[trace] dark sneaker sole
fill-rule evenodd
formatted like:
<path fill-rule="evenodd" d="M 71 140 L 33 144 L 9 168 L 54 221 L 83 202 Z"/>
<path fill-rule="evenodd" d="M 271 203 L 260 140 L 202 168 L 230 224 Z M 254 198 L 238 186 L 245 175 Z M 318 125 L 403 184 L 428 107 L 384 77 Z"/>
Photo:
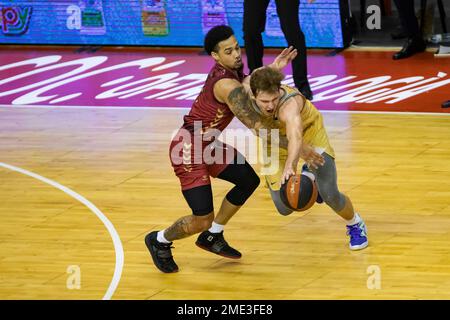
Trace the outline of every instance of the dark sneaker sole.
<path fill-rule="evenodd" d="M 161 272 L 166 273 L 175 273 L 179 271 L 178 268 L 174 270 L 165 270 L 159 267 L 158 263 L 157 262 L 157 258 L 152 249 L 151 251 L 151 246 L 149 234 L 145 237 L 145 243 L 147 247 L 151 254 L 152 259 L 154 264 Z"/>
<path fill-rule="evenodd" d="M 217 253 L 210 250 L 208 248 L 197 243 L 195 244 L 200 248 L 204 250 L 215 254 L 224 257 L 237 260 L 238 259 L 239 259 L 243 256 L 231 256 L 221 253 Z"/>

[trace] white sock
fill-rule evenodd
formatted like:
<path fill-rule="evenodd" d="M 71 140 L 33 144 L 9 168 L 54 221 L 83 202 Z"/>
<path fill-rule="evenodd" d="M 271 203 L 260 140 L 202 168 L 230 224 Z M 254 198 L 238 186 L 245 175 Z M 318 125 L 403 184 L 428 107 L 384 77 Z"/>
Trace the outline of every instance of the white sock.
<path fill-rule="evenodd" d="M 210 227 L 208 231 L 212 233 L 219 233 L 223 231 L 224 229 L 224 225 L 218 224 L 214 222 L 212 222 L 212 226 Z"/>
<path fill-rule="evenodd" d="M 355 211 L 354 216 L 351 220 L 346 220 L 347 225 L 349 226 L 357 224 L 362 221 L 362 220 L 358 213 L 356 212 Z"/>
<path fill-rule="evenodd" d="M 167 240 L 164 236 L 164 231 L 166 230 L 162 230 L 157 233 L 157 241 L 161 243 L 169 243 L 171 242 Z"/>

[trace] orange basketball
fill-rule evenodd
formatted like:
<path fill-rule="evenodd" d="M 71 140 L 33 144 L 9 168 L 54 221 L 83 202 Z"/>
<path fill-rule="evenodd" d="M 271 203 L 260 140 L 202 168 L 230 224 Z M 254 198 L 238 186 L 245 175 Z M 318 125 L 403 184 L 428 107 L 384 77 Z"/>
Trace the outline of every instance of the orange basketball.
<path fill-rule="evenodd" d="M 281 186 L 280 193 L 281 199 L 285 205 L 296 211 L 304 211 L 310 208 L 315 202 L 317 198 L 318 193 L 316 185 L 314 179 L 308 175 L 302 173 L 290 177 L 288 181 Z"/>

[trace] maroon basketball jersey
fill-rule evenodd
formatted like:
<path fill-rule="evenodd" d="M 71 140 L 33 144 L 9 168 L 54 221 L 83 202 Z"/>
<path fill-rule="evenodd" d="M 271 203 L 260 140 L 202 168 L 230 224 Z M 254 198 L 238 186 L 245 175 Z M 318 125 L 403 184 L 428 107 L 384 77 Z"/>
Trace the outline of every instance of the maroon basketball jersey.
<path fill-rule="evenodd" d="M 194 121 L 202 122 L 202 133 L 210 129 L 224 130 L 233 119 L 234 115 L 227 105 L 216 100 L 213 90 L 217 81 L 227 78 L 234 79 L 240 82 L 242 82 L 244 78 L 243 67 L 236 72 L 233 72 L 216 63 L 209 73 L 204 86 L 201 92 L 195 101 L 188 115 L 184 116 L 184 121 L 183 128 L 188 130 L 194 133 Z"/>

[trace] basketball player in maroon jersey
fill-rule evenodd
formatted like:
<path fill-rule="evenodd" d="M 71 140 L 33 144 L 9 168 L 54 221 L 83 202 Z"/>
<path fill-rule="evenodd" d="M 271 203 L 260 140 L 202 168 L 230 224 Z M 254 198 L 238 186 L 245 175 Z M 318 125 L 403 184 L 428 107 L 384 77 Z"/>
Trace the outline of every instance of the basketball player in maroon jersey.
<path fill-rule="evenodd" d="M 211 29 L 207 34 L 204 41 L 204 49 L 217 62 L 210 71 L 203 88 L 193 105 L 188 115 L 184 116 L 184 124 L 173 139 L 169 149 L 172 166 L 181 183 L 182 192 L 192 211 L 192 215 L 182 217 L 166 229 L 149 233 L 145 238 L 145 242 L 151 254 L 154 263 L 159 270 L 166 273 L 178 272 L 178 267 L 173 258 L 171 251 L 172 241 L 200 233 L 195 245 L 203 249 L 228 258 L 237 259 L 241 257 L 241 253 L 227 244 L 223 235 L 224 226 L 254 192 L 260 183 L 259 177 L 241 154 L 231 146 L 221 143 L 217 138 L 218 134 L 227 127 L 238 111 L 232 101 L 241 101 L 239 96 L 246 93 L 241 84 L 244 77 L 240 48 L 232 29 L 227 26 L 218 26 Z M 216 216 L 214 215 L 213 200 L 210 178 L 211 176 L 231 182 L 235 185 L 226 195 Z M 277 69 L 284 68 L 297 54 L 295 49 L 287 48 L 279 55 L 270 66 Z M 240 116 L 246 126 L 257 129 L 270 126 L 258 122 L 257 117 Z"/>

